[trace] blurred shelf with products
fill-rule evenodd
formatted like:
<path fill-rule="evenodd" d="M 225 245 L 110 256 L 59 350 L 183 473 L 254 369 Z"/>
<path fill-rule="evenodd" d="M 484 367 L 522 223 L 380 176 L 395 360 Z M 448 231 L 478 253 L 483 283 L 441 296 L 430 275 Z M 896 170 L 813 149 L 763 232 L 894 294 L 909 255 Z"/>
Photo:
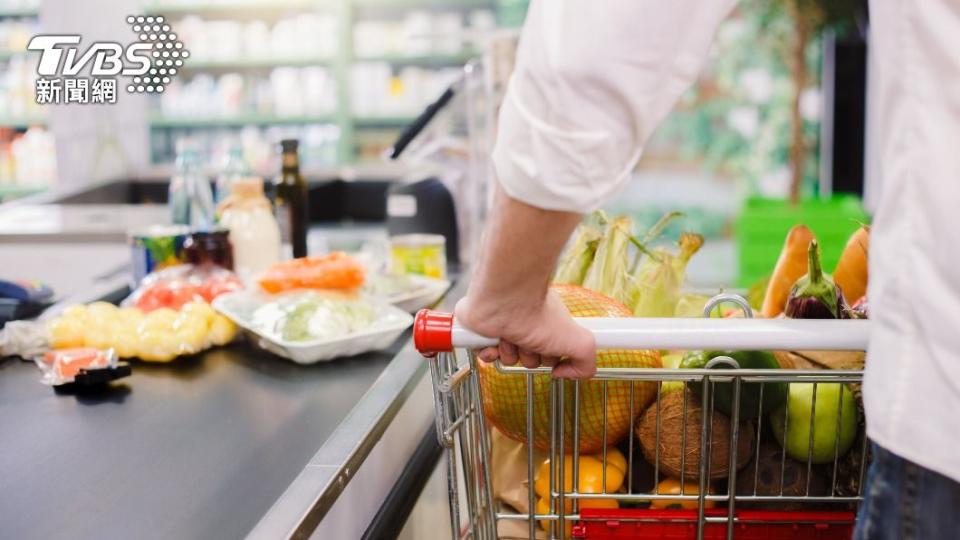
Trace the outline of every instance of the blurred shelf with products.
<path fill-rule="evenodd" d="M 47 119 L 43 109 L 34 101 L 34 90 L 36 77 L 36 58 L 26 53 L 26 46 L 32 36 L 41 32 L 38 0 L 0 0 L 0 202 L 42 192 L 56 180 L 56 154 L 52 135 L 46 129 Z"/>
<path fill-rule="evenodd" d="M 492 31 L 496 26 L 496 0 L 290 0 L 272 3 L 266 0 L 185 1 L 159 0 L 144 5 L 145 13 L 165 16 L 177 31 L 190 55 L 161 96 L 155 96 L 150 120 L 152 164 L 164 164 L 173 161 L 176 137 L 188 135 L 213 153 L 207 157 L 213 162 L 243 132 L 245 150 L 269 143 L 279 129 L 308 136 L 302 143 L 306 166 L 332 166 L 376 160 L 402 128 L 414 118 L 458 76 L 462 65 L 478 54 L 470 44 L 473 37 Z M 245 156 L 252 165 L 258 162 L 259 154 Z"/>

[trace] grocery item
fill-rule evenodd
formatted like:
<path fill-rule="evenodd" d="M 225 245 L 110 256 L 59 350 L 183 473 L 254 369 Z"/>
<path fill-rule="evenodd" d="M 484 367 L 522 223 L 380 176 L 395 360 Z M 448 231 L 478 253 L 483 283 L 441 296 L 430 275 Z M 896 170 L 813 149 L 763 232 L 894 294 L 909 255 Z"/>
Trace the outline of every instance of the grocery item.
<path fill-rule="evenodd" d="M 285 139 L 281 141 L 282 155 L 282 164 L 281 173 L 274 181 L 274 202 L 276 207 L 277 217 L 283 241 L 291 245 L 294 258 L 307 257 L 307 230 L 309 226 L 308 188 L 306 182 L 300 172 L 298 149 L 299 141 L 295 139 Z"/>
<path fill-rule="evenodd" d="M 633 221 L 627 217 L 619 217 L 607 223 L 603 235 L 597 244 L 594 258 L 584 277 L 582 286 L 615 299 L 621 299 L 626 298 L 628 273 L 627 273 L 628 249 L 632 235 Z"/>
<path fill-rule="evenodd" d="M 772 442 L 763 442 L 753 461 L 737 474 L 736 491 L 738 495 L 782 496 L 791 497 L 807 495 L 808 476 L 806 464 L 792 459 L 783 459 L 782 449 Z M 777 510 L 803 510 L 805 505 L 785 501 L 769 502 L 753 502 L 745 501 L 737 505 L 747 508 L 763 508 Z M 812 468 L 809 478 L 809 495 L 824 496 L 829 494 L 829 487 L 817 470 Z"/>
<path fill-rule="evenodd" d="M 183 244 L 183 254 L 186 262 L 195 265 L 213 264 L 228 270 L 233 270 L 233 252 L 227 228 L 217 226 L 201 230 L 195 230 L 188 234 Z"/>
<path fill-rule="evenodd" d="M 444 236 L 433 234 L 408 234 L 394 236 L 390 238 L 392 262 L 392 271 L 396 273 L 421 275 L 438 279 L 445 279 L 447 270 L 446 251 L 446 240 Z"/>
<path fill-rule="evenodd" d="M 511 374 L 500 373 L 494 364 L 479 363 L 478 370 L 484 409 L 488 422 L 512 439 L 533 445 L 542 450 L 550 448 L 550 399 L 552 379 L 549 375 L 534 375 L 533 380 L 533 400 L 531 413 L 533 417 L 534 441 L 527 441 L 526 422 L 527 415 L 526 378 Z M 629 434 L 632 420 L 656 395 L 656 382 L 607 381 L 589 380 L 580 383 L 580 452 L 591 453 L 603 447 L 604 389 L 606 384 L 606 444 L 613 445 Z M 573 317 L 628 317 L 632 314 L 623 304 L 601 294 L 581 287 L 569 285 L 552 285 L 551 289 L 564 303 Z M 660 351 L 619 350 L 604 350 L 597 353 L 597 367 L 661 367 Z M 566 384 L 563 418 L 565 422 L 564 437 L 565 448 L 570 452 L 573 442 L 573 384 Z M 634 410 L 630 409 L 631 383 L 634 389 Z"/>
<path fill-rule="evenodd" d="M 256 336 L 254 343 L 271 352 L 299 363 L 308 364 L 385 348 L 391 345 L 414 320 L 409 314 L 388 304 L 371 300 L 361 296 L 330 291 L 294 291 L 278 295 L 271 295 L 253 291 L 239 291 L 218 297 L 214 302 L 214 307 L 248 332 Z"/>
<path fill-rule="evenodd" d="M 633 234 L 633 219 L 623 216 L 611 220 L 602 211 L 592 213 L 579 227 L 573 242 L 563 254 L 554 277 L 554 283 L 580 285 L 622 302 L 638 316 L 674 317 L 679 307 L 684 314 L 687 306 L 680 306 L 681 295 L 680 290 L 685 278 L 686 265 L 703 243 L 702 236 L 690 233 L 681 234 L 677 253 L 664 247 L 653 249 L 646 247 L 659 237 L 671 221 L 682 215 L 678 212 L 668 212 L 638 240 Z M 630 258 L 631 244 L 635 251 L 632 264 Z"/>
<path fill-rule="evenodd" d="M 564 284 L 581 285 L 595 257 L 599 241 L 603 235 L 602 229 L 606 222 L 606 216 L 601 212 L 596 212 L 579 225 L 575 233 L 573 242 L 560 259 L 553 279 L 553 283 Z"/>
<path fill-rule="evenodd" d="M 796 225 L 789 231 L 777 262 L 768 284 L 761 311 L 764 317 L 771 318 L 780 315 L 784 309 L 791 289 L 798 279 L 807 272 L 808 257 L 807 252 L 809 244 L 814 238 L 812 231 L 804 225 Z"/>
<path fill-rule="evenodd" d="M 679 369 L 685 355 L 680 352 L 672 352 L 667 354 L 662 354 L 662 368 Z M 660 384 L 660 391 L 661 395 L 670 392 L 682 390 L 686 387 L 685 382 L 681 381 L 662 381 Z"/>
<path fill-rule="evenodd" d="M 223 345 L 233 340 L 236 334 L 236 328 L 230 321 L 219 315 L 204 301 L 191 301 L 178 310 L 167 307 L 160 307 L 148 313 L 134 307 L 121 308 L 105 302 L 97 302 L 87 305 L 77 305 L 69 307 L 60 315 L 47 323 L 50 347 L 54 349 L 89 347 L 100 349 L 114 349 L 120 358 L 138 358 L 145 361 L 168 362 L 181 355 L 195 354 L 212 346 Z"/>
<path fill-rule="evenodd" d="M 604 466 L 602 451 L 594 454 L 580 456 L 578 462 L 578 484 L 577 493 L 616 493 L 623 484 L 627 468 L 627 462 L 625 457 L 617 448 L 608 448 L 606 455 L 606 466 Z M 541 497 L 547 497 L 550 492 L 550 475 L 551 459 L 545 459 L 538 468 L 535 477 L 535 493 Z M 573 460 L 571 455 L 564 455 L 564 492 L 572 492 L 572 481 L 573 477 L 572 468 Z M 555 466 L 554 477 L 555 487 L 559 491 L 559 466 Z M 604 469 L 606 469 L 606 481 L 604 484 Z"/>
<path fill-rule="evenodd" d="M 699 483 L 688 481 L 682 482 L 674 478 L 666 478 L 657 485 L 653 494 L 662 495 L 700 495 Z M 697 509 L 699 505 L 699 500 L 690 500 L 674 501 L 661 499 L 651 500 L 650 509 Z M 715 502 L 711 500 L 704 500 L 704 508 L 715 508 Z M 715 491 L 708 485 L 707 493 L 712 495 Z"/>
<path fill-rule="evenodd" d="M 639 269 L 631 278 L 627 303 L 633 310 L 634 316 L 645 317 L 673 317 L 680 299 L 680 290 L 686 277 L 686 267 L 690 259 L 701 247 L 704 239 L 700 234 L 682 233 L 678 241 L 678 250 L 676 254 L 662 248 L 657 249 L 644 260 Z"/>
<path fill-rule="evenodd" d="M 281 336 L 285 341 L 301 341 L 327 339 L 363 331 L 370 327 L 375 321 L 376 315 L 373 305 L 361 298 L 350 298 L 329 294 L 306 293 L 292 295 L 267 304 L 256 310 L 252 316 L 253 325 L 265 332 Z"/>
<path fill-rule="evenodd" d="M 35 358 L 36 363 L 43 373 L 42 382 L 52 386 L 59 386 L 74 383 L 87 385 L 101 383 L 130 375 L 130 368 L 128 364 L 119 362 L 116 353 L 112 349 L 102 350 L 91 348 L 74 348 L 47 352 Z"/>
<path fill-rule="evenodd" d="M 300 258 L 282 262 L 270 266 L 259 280 L 260 286 L 269 293 L 278 293 L 298 289 L 328 289 L 353 290 L 363 285 L 366 272 L 363 266 L 354 258 L 343 252 L 333 252 L 326 255 Z"/>
<path fill-rule="evenodd" d="M 223 200 L 219 208 L 221 224 L 229 229 L 234 258 L 234 269 L 245 278 L 260 274 L 272 265 L 279 262 L 281 251 L 281 233 L 270 204 L 263 192 L 263 181 L 259 178 L 238 178 L 231 181 L 231 194 Z"/>
<path fill-rule="evenodd" d="M 700 437 L 703 420 L 703 410 L 700 400 L 689 391 L 669 393 L 660 397 L 659 401 L 646 409 L 637 424 L 636 431 L 644 457 L 656 466 L 659 453 L 659 469 L 663 474 L 680 478 L 682 469 L 684 479 L 696 481 L 700 478 Z M 709 473 L 710 480 L 726 478 L 729 472 L 731 425 L 729 418 L 718 411 L 713 411 L 711 431 Z M 748 422 L 740 422 L 737 444 L 737 463 L 739 468 L 749 462 L 755 436 L 752 424 Z"/>
<path fill-rule="evenodd" d="M 209 181 L 202 171 L 202 166 L 199 153 L 196 149 L 185 143 L 177 158 L 177 172 L 170 181 L 168 203 L 170 210 L 172 223 L 202 229 L 212 226 L 215 220 L 215 211 L 212 192 Z"/>
<path fill-rule="evenodd" d="M 149 275 L 142 280 L 140 286 L 124 301 L 124 305 L 133 306 L 145 312 L 149 312 L 162 307 L 177 309 L 190 302 L 200 300 L 210 302 L 219 295 L 243 288 L 241 281 L 231 272 L 218 266 L 209 264 L 197 266 L 188 264 L 170 267 Z"/>
<path fill-rule="evenodd" d="M 150 273 L 167 267 L 185 263 L 186 258 L 183 252 L 183 245 L 190 232 L 190 227 L 183 225 L 156 225 L 143 230 L 131 232 L 129 238 L 132 253 L 133 283 L 137 284 Z"/>
<path fill-rule="evenodd" d="M 617 448 L 607 448 L 605 467 L 602 452 L 592 455 L 581 455 L 578 460 L 578 477 L 577 492 L 587 494 L 615 493 L 622 487 L 627 469 L 627 460 Z M 549 514 L 551 460 L 546 458 L 537 470 L 534 487 L 538 498 L 536 513 Z M 579 509 L 592 508 L 619 508 L 618 500 L 611 498 L 602 498 L 598 499 L 580 499 Z M 564 493 L 573 493 L 573 456 L 565 455 L 563 460 L 564 470 Z M 564 506 L 566 514 L 573 511 L 573 499 L 565 499 Z M 554 465 L 554 481 L 559 492 L 559 466 Z M 548 530 L 548 522 L 544 520 L 539 522 L 542 529 Z M 567 536 L 572 531 L 572 523 L 567 522 Z"/>
<path fill-rule="evenodd" d="M 869 226 L 862 226 L 851 235 L 838 262 L 833 274 L 836 284 L 850 303 L 854 304 L 866 295 L 868 274 Z"/>
<path fill-rule="evenodd" d="M 790 457 L 802 462 L 810 461 L 815 464 L 832 462 L 835 455 L 842 456 L 849 450 L 857 435 L 859 413 L 851 390 L 841 383 L 816 383 L 816 400 L 814 412 L 814 383 L 790 383 L 787 403 L 770 413 L 770 421 L 773 434 Z M 811 429 L 813 430 L 811 447 Z"/>
<path fill-rule="evenodd" d="M 829 275 L 824 274 L 821 267 L 819 246 L 816 240 L 811 240 L 808 250 L 808 270 L 807 274 L 798 279 L 791 289 L 784 312 L 787 317 L 801 319 L 842 319 L 849 318 L 847 305 L 843 293 Z"/>
<path fill-rule="evenodd" d="M 780 365 L 774 355 L 765 351 L 691 351 L 684 358 L 679 367 L 685 369 L 704 369 L 709 361 L 719 356 L 725 356 L 734 359 L 741 369 L 779 369 Z M 739 419 L 744 420 L 753 419 L 760 415 L 761 383 L 741 382 L 739 400 Z M 787 384 L 780 382 L 763 383 L 763 411 L 769 412 L 780 406 L 786 400 Z M 727 415 L 732 415 L 733 393 L 733 383 L 716 382 L 713 387 L 714 404 L 717 409 Z M 703 389 L 701 384 L 691 384 L 691 390 L 700 398 Z M 721 363 L 712 367 L 716 369 L 730 369 L 729 365 Z"/>

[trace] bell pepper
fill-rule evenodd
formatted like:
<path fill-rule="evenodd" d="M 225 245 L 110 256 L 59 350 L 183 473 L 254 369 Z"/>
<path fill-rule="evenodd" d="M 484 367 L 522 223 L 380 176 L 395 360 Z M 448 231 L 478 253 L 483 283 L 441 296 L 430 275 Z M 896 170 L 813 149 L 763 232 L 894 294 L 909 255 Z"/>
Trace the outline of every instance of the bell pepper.
<path fill-rule="evenodd" d="M 672 478 L 668 478 L 658 483 L 653 494 L 662 495 L 699 495 L 699 486 L 697 483 L 688 481 L 682 484 L 679 480 Z M 650 509 L 698 509 L 698 500 L 670 500 L 658 499 L 651 502 Z M 713 508 L 715 505 L 715 501 L 704 500 L 704 508 Z M 707 494 L 713 494 L 713 490 L 708 486 Z"/>
<path fill-rule="evenodd" d="M 779 363 L 771 353 L 766 351 L 690 351 L 679 365 L 683 369 L 704 369 L 709 361 L 719 356 L 727 356 L 733 358 L 741 369 L 779 369 Z M 756 418 L 759 414 L 760 394 L 760 386 L 763 385 L 763 412 L 771 411 L 783 404 L 786 400 L 787 384 L 780 382 L 770 382 L 766 383 L 742 383 L 740 388 L 739 407 L 741 420 Z M 714 385 L 715 402 L 716 408 L 728 416 L 732 414 L 733 390 L 733 383 L 720 383 Z M 691 388 L 699 398 L 702 391 L 702 384 L 691 384 Z M 728 365 L 722 364 L 714 367 L 714 369 L 731 369 Z"/>
<path fill-rule="evenodd" d="M 592 494 L 615 493 L 622 487 L 627 470 L 627 461 L 623 454 L 615 448 L 608 448 L 606 458 L 606 464 L 604 465 L 602 452 L 597 454 L 580 456 L 578 462 L 578 493 Z M 539 466 L 535 479 L 535 492 L 539 497 L 536 508 L 536 514 L 550 514 L 550 474 L 551 460 L 547 459 Z M 619 507 L 617 500 L 612 498 L 579 499 L 579 508 L 599 508 L 614 509 Z M 573 479 L 572 456 L 568 455 L 564 457 L 564 493 L 572 492 Z M 572 513 L 572 499 L 564 499 L 564 513 Z M 539 524 L 545 531 L 548 527 L 548 521 L 542 519 Z M 572 523 L 566 522 L 567 536 L 569 536 Z M 554 471 L 555 479 L 559 480 L 559 467 Z M 604 485 L 604 468 L 606 472 L 606 484 Z"/>

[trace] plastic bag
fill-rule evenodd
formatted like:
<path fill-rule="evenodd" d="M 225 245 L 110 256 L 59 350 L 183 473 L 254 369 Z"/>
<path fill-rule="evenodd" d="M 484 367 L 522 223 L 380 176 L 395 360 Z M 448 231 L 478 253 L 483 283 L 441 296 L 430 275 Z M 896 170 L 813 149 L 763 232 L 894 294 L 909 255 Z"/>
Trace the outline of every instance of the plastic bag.
<path fill-rule="evenodd" d="M 211 264 L 197 266 L 188 264 L 165 268 L 147 275 L 134 292 L 121 304 L 125 307 L 135 307 L 145 312 L 150 312 L 160 308 L 169 308 L 177 310 L 190 302 L 201 300 L 210 303 L 218 296 L 225 293 L 243 289 L 243 283 L 233 272 Z"/>
<path fill-rule="evenodd" d="M 59 386 L 72 383 L 85 384 L 98 384 L 130 375 L 130 368 L 128 364 L 119 362 L 114 349 L 101 350 L 92 348 L 75 348 L 50 351 L 33 359 L 43 373 L 42 382 L 52 386 Z"/>

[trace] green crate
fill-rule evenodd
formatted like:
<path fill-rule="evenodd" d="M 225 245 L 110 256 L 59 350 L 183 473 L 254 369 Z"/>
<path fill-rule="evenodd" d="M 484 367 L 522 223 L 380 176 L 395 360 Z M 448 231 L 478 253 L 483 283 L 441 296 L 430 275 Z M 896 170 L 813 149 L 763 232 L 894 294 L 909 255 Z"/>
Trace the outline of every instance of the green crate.
<path fill-rule="evenodd" d="M 803 201 L 795 205 L 784 199 L 748 198 L 735 225 L 738 244 L 739 276 L 737 285 L 746 287 L 770 275 L 773 270 L 789 229 L 798 224 L 805 224 L 812 230 L 820 244 L 824 269 L 832 273 L 850 235 L 859 227 L 859 223 L 866 223 L 869 219 L 858 197 L 849 195 L 840 195 L 829 198 Z"/>

